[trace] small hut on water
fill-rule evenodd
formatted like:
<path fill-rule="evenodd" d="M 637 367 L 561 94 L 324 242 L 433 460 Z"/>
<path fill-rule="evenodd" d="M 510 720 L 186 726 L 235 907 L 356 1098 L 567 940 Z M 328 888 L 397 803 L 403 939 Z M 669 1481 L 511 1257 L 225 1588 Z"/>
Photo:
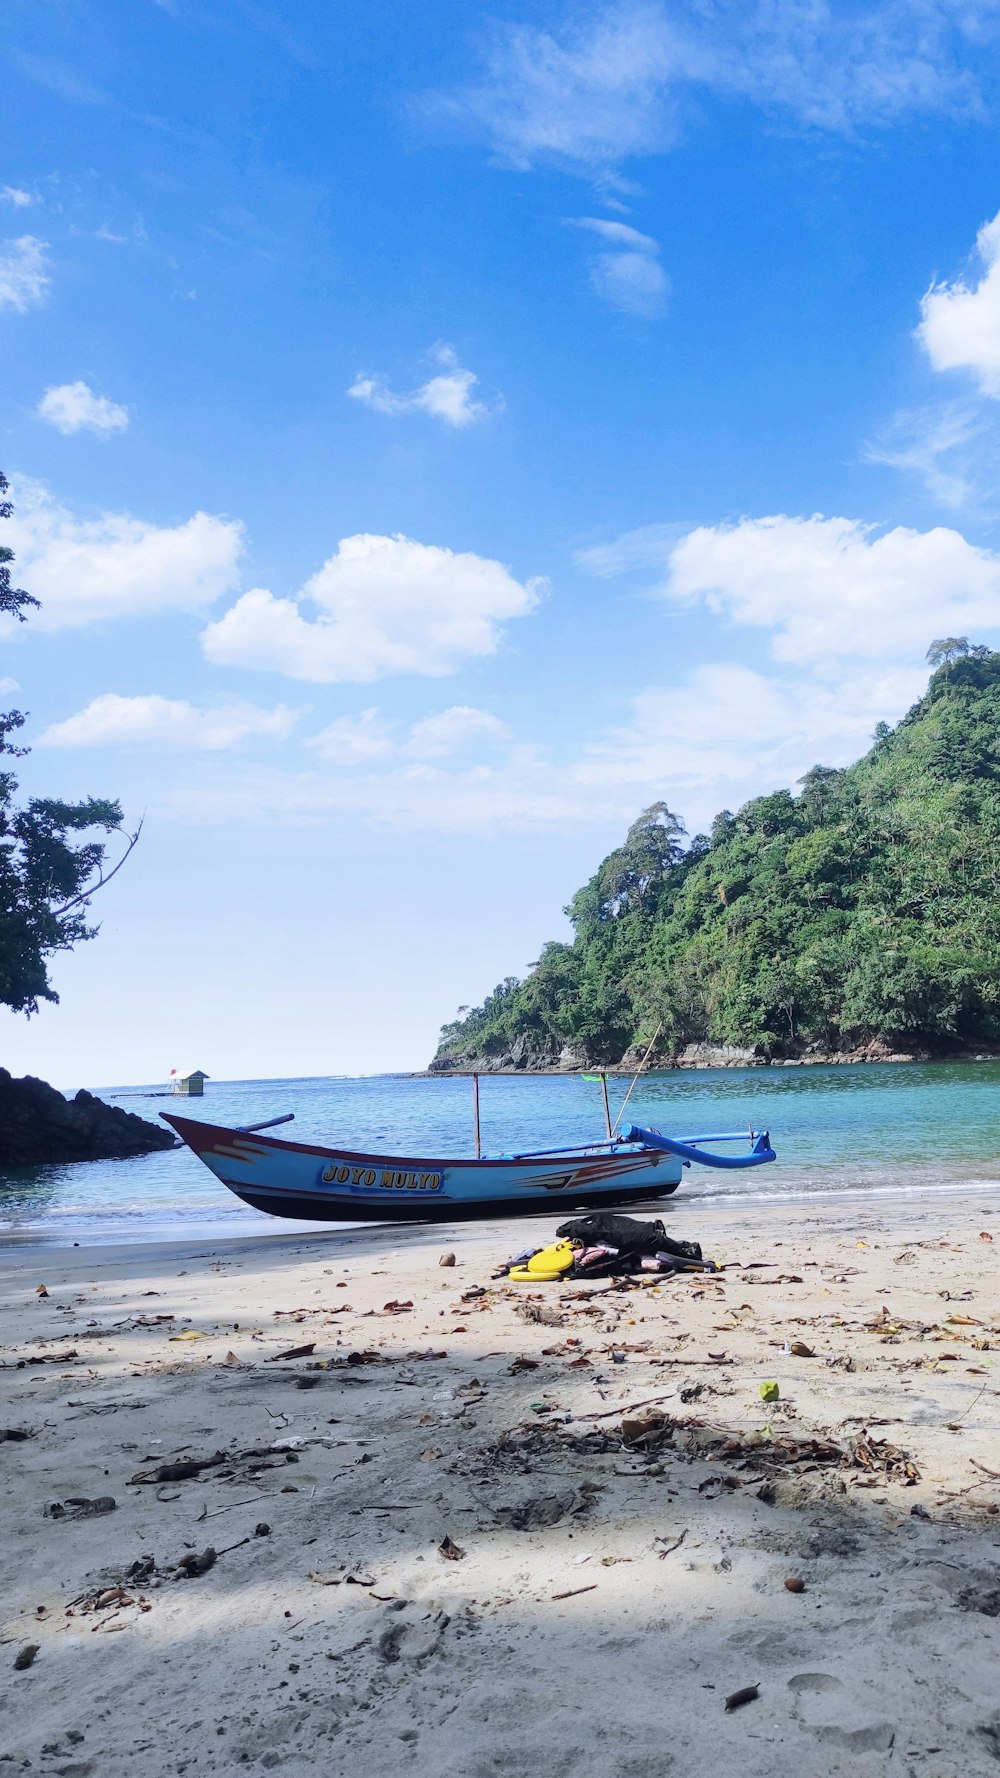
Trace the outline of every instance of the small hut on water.
<path fill-rule="evenodd" d="M 204 1082 L 210 1078 L 204 1071 L 197 1069 L 188 1071 L 172 1069 L 170 1073 L 170 1078 L 172 1089 L 175 1094 L 187 1096 L 202 1096 L 204 1091 Z"/>

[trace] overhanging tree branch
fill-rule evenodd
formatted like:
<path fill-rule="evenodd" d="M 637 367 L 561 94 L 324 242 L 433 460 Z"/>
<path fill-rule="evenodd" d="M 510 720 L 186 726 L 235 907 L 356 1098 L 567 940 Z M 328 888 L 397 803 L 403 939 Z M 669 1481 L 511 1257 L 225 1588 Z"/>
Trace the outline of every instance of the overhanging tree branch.
<path fill-rule="evenodd" d="M 51 910 L 53 917 L 59 919 L 77 907 L 86 903 L 117 874 L 127 860 L 138 841 L 142 831 L 145 817 L 143 816 L 134 834 L 128 836 L 128 844 L 122 856 L 110 871 L 105 874 L 99 865 L 98 870 L 98 880 L 65 903 Z"/>

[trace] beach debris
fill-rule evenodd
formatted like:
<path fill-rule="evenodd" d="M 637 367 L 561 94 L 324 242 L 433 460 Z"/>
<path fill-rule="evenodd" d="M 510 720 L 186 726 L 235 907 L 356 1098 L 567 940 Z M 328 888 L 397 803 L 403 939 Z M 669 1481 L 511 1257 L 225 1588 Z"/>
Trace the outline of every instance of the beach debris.
<path fill-rule="evenodd" d="M 592 1485 L 578 1489 L 566 1489 L 554 1494 L 533 1496 L 511 1505 L 497 1508 L 495 1514 L 496 1522 L 511 1530 L 526 1531 L 551 1527 L 568 1515 L 578 1516 L 587 1512 L 592 1504 Z"/>
<path fill-rule="evenodd" d="M 37 1429 L 31 1428 L 0 1428 L 0 1442 L 22 1442 L 35 1436 Z"/>
<path fill-rule="evenodd" d="M 682 1545 L 688 1534 L 688 1530 L 686 1526 L 677 1538 L 663 1548 L 657 1550 L 657 1554 L 660 1559 L 664 1559 Z M 665 1541 L 663 1537 L 657 1537 L 654 1541 L 654 1547 Z"/>
<path fill-rule="evenodd" d="M 799 1594 L 805 1591 L 805 1582 L 801 1577 L 795 1576 L 791 1576 L 784 1579 L 784 1589 L 791 1593 Z"/>
<path fill-rule="evenodd" d="M 31 1667 L 40 1651 L 40 1645 L 34 1644 L 26 1644 L 19 1652 L 15 1658 L 13 1665 L 15 1671 L 25 1671 Z"/>
<path fill-rule="evenodd" d="M 49 1293 L 45 1284 L 41 1283 L 36 1288 L 36 1296 L 40 1298 L 48 1297 Z"/>
<path fill-rule="evenodd" d="M 315 1350 L 315 1342 L 310 1342 L 269 1356 L 266 1362 L 270 1363 L 289 1360 L 311 1356 Z"/>
<path fill-rule="evenodd" d="M 414 1311 L 414 1304 L 412 1300 L 406 1300 L 402 1301 L 393 1299 L 383 1305 L 382 1313 L 387 1314 L 398 1314 L 410 1312 Z"/>
<path fill-rule="evenodd" d="M 724 1709 L 728 1713 L 736 1710 L 759 1698 L 759 1684 L 755 1684 L 738 1689 L 725 1699 Z"/>
<path fill-rule="evenodd" d="M 375 1578 L 342 1570 L 340 1573 L 325 1573 L 314 1571 L 309 1573 L 308 1578 L 310 1582 L 324 1586 L 355 1585 L 364 1588 L 369 1588 L 375 1585 Z"/>
<path fill-rule="evenodd" d="M 152 1485 L 188 1479 L 199 1474 L 205 1469 L 225 1463 L 228 1457 L 224 1452 L 219 1451 L 210 1457 L 202 1459 L 189 1459 L 161 1464 L 154 1470 L 138 1472 L 130 1478 L 129 1485 Z"/>
<path fill-rule="evenodd" d="M 543 1304 L 529 1300 L 514 1304 L 514 1312 L 526 1322 L 552 1326 L 564 1326 L 565 1316 L 555 1309 Z"/>
<path fill-rule="evenodd" d="M 189 1342 L 204 1339 L 211 1337 L 207 1334 L 199 1330 L 193 1329 L 189 1329 L 169 1336 L 170 1342 Z"/>
<path fill-rule="evenodd" d="M 913 1485 L 921 1479 L 919 1470 L 904 1451 L 885 1440 L 879 1440 L 871 1436 L 864 1430 L 860 1438 L 853 1443 L 846 1459 L 847 1465 L 881 1475 L 886 1479 L 897 1479 L 907 1486 Z"/>
<path fill-rule="evenodd" d="M 99 1589 L 83 1598 L 74 1601 L 68 1610 L 88 1614 L 94 1612 L 134 1605 L 136 1601 L 124 1586 L 119 1585 Z"/>
<path fill-rule="evenodd" d="M 812 1358 L 816 1356 L 815 1351 L 804 1342 L 797 1340 L 790 1343 L 789 1350 L 791 1355 L 802 1358 Z"/>
<path fill-rule="evenodd" d="M 770 1505 L 776 1497 L 769 1478 L 812 1471 L 861 1470 L 861 1485 L 894 1479 L 909 1487 L 920 1480 L 919 1470 L 904 1450 L 863 1430 L 851 1443 L 840 1443 L 824 1436 L 777 1434 L 770 1428 L 748 1432 L 709 1425 L 703 1420 L 674 1418 L 666 1414 L 646 1416 L 627 1440 L 623 1426 L 634 1423 L 636 1408 L 606 1410 L 606 1416 L 620 1416 L 619 1426 L 581 1425 L 584 1420 L 596 1421 L 602 1415 L 578 1416 L 567 1422 L 543 1419 L 526 1422 L 502 1435 L 496 1444 L 476 1454 L 487 1472 L 515 1468 L 530 1472 L 530 1457 L 570 1451 L 582 1458 L 623 1452 L 650 1458 L 669 1455 L 681 1462 L 725 1463 L 726 1471 L 716 1470 L 703 1481 L 701 1488 L 722 1490 L 765 1482 L 759 1497 Z M 750 1471 L 745 1481 L 735 1470 Z"/>
<path fill-rule="evenodd" d="M 988 1243 L 993 1243 L 993 1237 L 991 1233 L 987 1231 L 980 1231 L 978 1238 Z"/>
<path fill-rule="evenodd" d="M 449 1251 L 440 1255 L 438 1261 L 439 1267 L 454 1267 L 456 1263 L 456 1257 L 454 1252 Z"/>
<path fill-rule="evenodd" d="M 201 1552 L 189 1552 L 180 1558 L 176 1564 L 172 1577 L 176 1579 L 188 1579 L 195 1578 L 209 1571 L 217 1561 L 218 1553 L 213 1546 L 208 1546 Z M 245 1538 L 242 1542 L 250 1541 Z"/>
<path fill-rule="evenodd" d="M 438 1553 L 445 1559 L 451 1561 L 458 1561 L 464 1559 L 466 1552 L 446 1533 L 438 1547 Z"/>
<path fill-rule="evenodd" d="M 593 1590 L 596 1590 L 598 1583 L 590 1583 L 590 1584 L 556 1593 L 550 1595 L 550 1598 L 554 1601 L 566 1600 Z"/>
<path fill-rule="evenodd" d="M 780 1390 L 777 1382 L 769 1380 L 760 1383 L 759 1392 L 761 1400 L 767 1403 L 772 1403 L 778 1401 L 780 1397 Z"/>
<path fill-rule="evenodd" d="M 56 1520 L 88 1518 L 105 1515 L 116 1510 L 116 1499 L 109 1495 L 90 1499 L 83 1497 L 67 1497 L 64 1502 L 54 1501 L 47 1509 L 48 1516 Z"/>
<path fill-rule="evenodd" d="M 621 1405 L 609 1409 L 576 1416 L 578 1421 L 594 1421 L 610 1417 L 623 1412 Z M 660 1404 L 664 1401 L 670 1399 L 669 1395 L 661 1395 L 651 1398 L 645 1398 L 639 1402 L 629 1404 L 628 1413 L 635 1414 L 641 1409 Z"/>
<path fill-rule="evenodd" d="M 261 1521 L 256 1524 L 254 1530 L 254 1536 L 259 1537 L 268 1537 L 271 1533 L 271 1527 L 267 1522 Z"/>
<path fill-rule="evenodd" d="M 157 1465 L 155 1469 L 138 1472 L 130 1478 L 129 1485 L 154 1485 L 190 1479 L 207 1469 L 223 1466 L 233 1469 L 250 1464 L 260 1467 L 270 1457 L 289 1463 L 299 1462 L 299 1458 L 292 1445 L 305 1443 L 300 1439 L 285 1438 L 269 1445 L 242 1450 L 218 1451 L 204 1458 L 187 1458 Z"/>
<path fill-rule="evenodd" d="M 956 1595 L 955 1602 L 959 1609 L 968 1612 L 973 1612 L 993 1618 L 1000 1617 L 1000 1587 L 988 1584 L 984 1586 L 971 1586 L 963 1589 Z"/>
<path fill-rule="evenodd" d="M 39 1354 L 18 1357 L 15 1362 L 17 1368 L 47 1364 L 64 1364 L 79 1357 L 79 1352 L 75 1348 L 68 1351 Z"/>

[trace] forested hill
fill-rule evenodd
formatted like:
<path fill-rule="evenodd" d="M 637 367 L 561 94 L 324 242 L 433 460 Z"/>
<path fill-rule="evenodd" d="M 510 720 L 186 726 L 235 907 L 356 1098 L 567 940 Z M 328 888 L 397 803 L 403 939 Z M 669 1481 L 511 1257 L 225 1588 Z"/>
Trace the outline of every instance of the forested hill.
<path fill-rule="evenodd" d="M 660 1027 L 652 1061 L 717 1059 L 698 1045 L 728 1046 L 764 1059 L 822 1054 L 951 1051 L 1000 1043 L 1000 654 L 953 639 L 925 694 L 894 730 L 880 723 L 870 752 L 845 771 L 815 766 L 797 787 L 761 797 L 716 818 L 710 834 L 684 843 L 684 827 L 662 802 L 646 810 L 567 908 L 575 933 L 573 943 L 548 943 L 526 979 L 508 978 L 479 1006 L 443 1029 L 434 1069 L 608 1065 L 641 1052 Z"/>

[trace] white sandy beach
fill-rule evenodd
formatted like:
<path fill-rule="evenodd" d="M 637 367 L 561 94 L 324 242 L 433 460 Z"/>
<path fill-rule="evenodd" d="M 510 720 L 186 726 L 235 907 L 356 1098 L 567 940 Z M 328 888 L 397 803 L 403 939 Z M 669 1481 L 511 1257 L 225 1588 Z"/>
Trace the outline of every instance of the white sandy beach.
<path fill-rule="evenodd" d="M 726 1272 L 637 1285 L 541 1286 L 534 1295 L 489 1274 L 514 1248 L 549 1235 L 547 1223 L 274 1237 L 209 1246 L 15 1250 L 0 1258 L 3 1411 L 4 1457 L 2 1771 L 51 1772 L 74 1778 L 267 1770 L 368 1776 L 394 1770 L 455 1778 L 648 1778 L 736 1771 L 744 1778 L 885 1772 L 956 1778 L 995 1773 L 1000 1759 L 999 1395 L 1000 1201 L 984 1195 L 720 1210 L 677 1205 L 670 1232 L 699 1239 Z M 162 1466 L 222 1456 L 196 1473 L 142 1482 Z M 179 1562 L 213 1547 L 218 1559 L 203 1572 L 172 1579 Z M 760 1695 L 727 1713 L 726 1697 L 756 1684 Z M 778 1382 L 779 1402 L 761 1401 L 763 1381 Z M 93 1515 L 70 1501 L 115 1500 Z"/>

